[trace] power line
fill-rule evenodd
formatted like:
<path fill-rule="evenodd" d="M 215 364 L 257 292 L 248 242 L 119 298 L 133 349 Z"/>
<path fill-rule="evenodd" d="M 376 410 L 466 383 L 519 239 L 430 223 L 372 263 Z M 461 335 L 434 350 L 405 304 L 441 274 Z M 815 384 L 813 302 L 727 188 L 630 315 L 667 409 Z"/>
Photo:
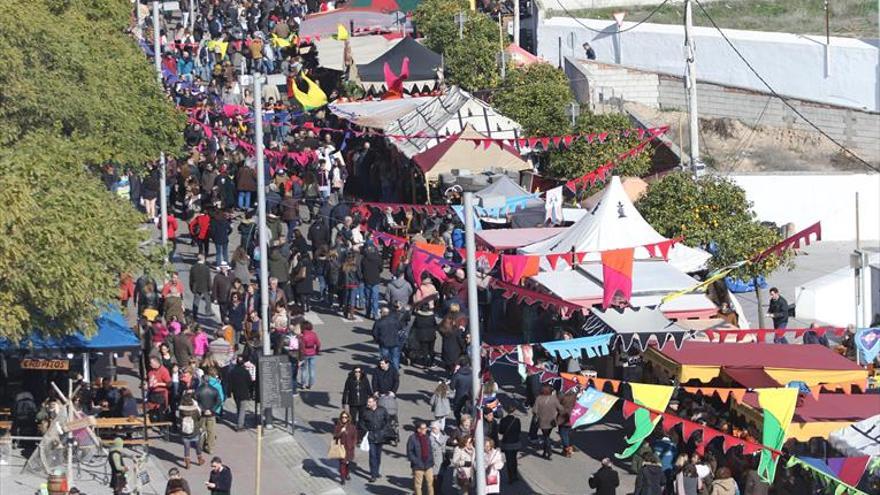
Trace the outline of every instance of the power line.
<path fill-rule="evenodd" d="M 614 34 L 627 32 L 636 28 L 651 19 L 661 8 L 667 4 L 670 0 L 665 0 L 656 7 L 643 19 L 637 22 L 636 24 L 625 29 L 614 31 Z M 560 6 L 567 16 L 574 20 L 574 21 L 587 30 L 598 33 L 606 33 L 606 31 L 594 29 L 585 24 L 576 17 L 562 4 L 561 0 L 556 0 L 556 3 Z"/>
<path fill-rule="evenodd" d="M 694 0 L 702 12 L 713 26 L 719 33 L 725 41 L 753 74 L 759 79 L 771 94 L 779 99 L 800 118 L 819 133 L 844 151 L 867 168 L 876 172 L 880 172 L 880 168 L 874 166 L 861 157 L 831 136 L 804 115 L 783 96 L 776 92 L 774 88 L 762 77 L 725 34 L 703 6 L 699 0 Z"/>

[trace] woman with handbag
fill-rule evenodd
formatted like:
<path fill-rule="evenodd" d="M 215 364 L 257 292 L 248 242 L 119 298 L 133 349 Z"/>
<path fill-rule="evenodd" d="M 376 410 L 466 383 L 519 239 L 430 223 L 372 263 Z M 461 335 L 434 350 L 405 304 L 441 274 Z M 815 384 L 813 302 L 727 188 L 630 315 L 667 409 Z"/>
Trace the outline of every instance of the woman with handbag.
<path fill-rule="evenodd" d="M 474 473 L 475 451 L 473 444 L 473 439 L 469 434 L 459 438 L 457 445 L 453 451 L 451 466 L 453 467 L 455 475 L 455 481 L 461 495 L 468 495 L 473 482 Z"/>
<path fill-rule="evenodd" d="M 333 459 L 339 459 L 340 463 L 339 471 L 340 473 L 340 482 L 343 486 L 346 481 L 350 479 L 349 464 L 353 460 L 357 443 L 358 434 L 356 426 L 351 421 L 351 417 L 348 412 L 342 411 L 334 428 L 333 439 L 328 454 L 328 458 Z"/>
<path fill-rule="evenodd" d="M 504 459 L 501 451 L 495 447 L 495 442 L 490 438 L 485 439 L 485 448 L 484 452 L 486 476 L 486 485 L 485 494 L 491 494 L 500 493 L 500 473 L 504 466 Z"/>

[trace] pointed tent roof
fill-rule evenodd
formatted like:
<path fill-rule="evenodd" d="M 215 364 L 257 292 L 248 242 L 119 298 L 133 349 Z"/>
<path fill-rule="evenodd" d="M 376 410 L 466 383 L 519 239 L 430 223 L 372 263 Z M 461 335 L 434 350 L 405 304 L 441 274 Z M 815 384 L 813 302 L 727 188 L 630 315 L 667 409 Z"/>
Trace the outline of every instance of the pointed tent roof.
<path fill-rule="evenodd" d="M 519 249 L 522 254 L 534 254 L 565 253 L 571 251 L 591 253 L 585 259 L 589 261 L 598 260 L 600 251 L 636 247 L 634 255 L 636 259 L 646 259 L 651 257 L 650 252 L 642 246 L 668 240 L 648 224 L 634 206 L 622 185 L 619 177 L 614 176 L 608 183 L 598 204 L 590 215 L 585 216 L 559 235 Z M 704 266 L 710 255 L 704 251 L 692 248 L 679 243 L 669 253 L 670 264 L 685 272 L 696 271 Z"/>
<path fill-rule="evenodd" d="M 385 80 L 384 66 L 387 62 L 394 74 L 399 74 L 405 57 L 409 57 L 409 77 L 403 84 L 408 88 L 417 85 L 435 81 L 437 76 L 437 71 L 442 65 L 441 55 L 437 54 L 415 40 L 411 37 L 407 36 L 393 47 L 377 58 L 367 63 L 357 65 L 358 73 L 361 81 L 372 88 L 380 88 L 384 86 Z"/>
<path fill-rule="evenodd" d="M 347 30 L 353 24 L 356 32 L 363 29 L 373 29 L 398 30 L 398 24 L 400 20 L 400 14 L 392 11 L 386 12 L 368 8 L 359 8 L 347 7 L 324 12 L 316 13 L 307 15 L 300 25 L 299 34 L 300 38 L 330 36 L 337 33 L 338 25 L 343 25 Z"/>
<path fill-rule="evenodd" d="M 457 168 L 466 168 L 476 174 L 490 169 L 521 170 L 529 167 L 528 163 L 522 158 L 514 148 L 506 144 L 499 148 L 495 143 L 485 149 L 481 141 L 474 140 L 487 137 L 475 130 L 469 124 L 462 131 L 448 138 L 439 144 L 421 153 L 414 155 L 412 159 L 429 180 L 438 177 L 442 173 L 451 171 Z"/>
<path fill-rule="evenodd" d="M 482 198 L 494 196 L 512 197 L 525 196 L 531 194 L 523 188 L 507 175 L 498 175 L 493 177 L 490 185 L 475 193 L 475 196 Z"/>

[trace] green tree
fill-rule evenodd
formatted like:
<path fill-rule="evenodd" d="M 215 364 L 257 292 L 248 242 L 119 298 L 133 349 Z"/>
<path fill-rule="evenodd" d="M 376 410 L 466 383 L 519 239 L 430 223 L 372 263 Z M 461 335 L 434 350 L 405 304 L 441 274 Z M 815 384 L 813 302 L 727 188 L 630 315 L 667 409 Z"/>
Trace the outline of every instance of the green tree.
<path fill-rule="evenodd" d="M 131 4 L 124 0 L 6 0 L 0 10 L 0 169 L 0 230 L 0 336 L 19 338 L 35 327 L 56 334 L 94 330 L 94 321 L 104 305 L 117 299 L 119 272 L 135 270 L 147 261 L 138 247 L 145 234 L 137 230 L 140 218 L 128 202 L 111 196 L 91 171 L 107 161 L 136 165 L 155 159 L 160 151 L 173 152 L 181 148 L 184 119 L 158 86 L 153 67 L 126 32 L 130 20 Z"/>
<path fill-rule="evenodd" d="M 467 0 L 426 0 L 420 4 L 414 14 L 414 20 L 417 27 L 426 37 L 425 45 L 444 55 L 445 71 L 448 81 L 471 91 L 496 87 L 500 80 L 500 72 L 497 61 L 498 54 L 508 45 L 507 34 L 501 35 L 497 24 L 484 14 L 471 11 Z M 466 16 L 462 31 L 463 36 L 459 37 L 459 26 L 455 19 L 455 15 L 460 13 Z"/>
<path fill-rule="evenodd" d="M 538 63 L 511 70 L 492 99 L 492 104 L 499 112 L 521 124 L 526 134 L 535 136 L 558 135 L 570 132 L 570 119 L 566 114 L 566 106 L 574 99 L 565 73 L 548 63 Z"/>
<path fill-rule="evenodd" d="M 713 256 L 709 263 L 711 268 L 719 268 L 752 257 L 781 240 L 778 232 L 757 222 L 751 203 L 746 197 L 745 191 L 729 179 L 708 175 L 695 180 L 688 174 L 677 172 L 667 175 L 650 185 L 646 194 L 636 205 L 644 217 L 660 234 L 670 238 L 682 236 L 686 245 L 707 247 L 712 245 Z M 768 274 L 787 262 L 788 256 L 784 255 L 780 257 L 773 255 L 756 264 L 744 266 L 735 272 L 736 277 L 745 278 Z"/>
<path fill-rule="evenodd" d="M 570 179 L 578 177 L 594 170 L 610 161 L 616 161 L 619 155 L 637 146 L 641 141 L 635 132 L 624 137 L 623 131 L 634 128 L 633 124 L 627 116 L 622 114 L 600 114 L 584 113 L 579 116 L 576 123 L 575 133 L 583 135 L 592 134 L 609 133 L 605 143 L 595 140 L 591 143 L 584 139 L 578 139 L 568 148 L 551 151 L 545 171 L 548 175 L 561 179 Z M 650 170 L 653 151 L 652 147 L 647 147 L 644 151 L 637 155 L 618 162 L 613 171 L 614 175 L 643 177 Z M 589 189 L 585 194 L 592 194 Z"/>

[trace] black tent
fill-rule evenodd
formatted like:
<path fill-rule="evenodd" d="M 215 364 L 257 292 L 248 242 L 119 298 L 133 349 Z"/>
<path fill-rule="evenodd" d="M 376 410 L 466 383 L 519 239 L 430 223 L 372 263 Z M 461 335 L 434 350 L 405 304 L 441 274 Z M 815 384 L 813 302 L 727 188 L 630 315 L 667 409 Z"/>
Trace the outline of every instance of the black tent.
<path fill-rule="evenodd" d="M 433 86 L 437 76 L 437 71 L 441 67 L 442 57 L 416 41 L 410 37 L 405 38 L 381 56 L 369 63 L 357 66 L 358 76 L 368 89 L 380 89 L 384 86 L 385 78 L 384 66 L 386 61 L 394 74 L 399 74 L 405 57 L 409 57 L 409 77 L 403 84 L 408 90 L 414 87 Z M 352 42 L 357 42 L 357 38 L 353 38 Z"/>

